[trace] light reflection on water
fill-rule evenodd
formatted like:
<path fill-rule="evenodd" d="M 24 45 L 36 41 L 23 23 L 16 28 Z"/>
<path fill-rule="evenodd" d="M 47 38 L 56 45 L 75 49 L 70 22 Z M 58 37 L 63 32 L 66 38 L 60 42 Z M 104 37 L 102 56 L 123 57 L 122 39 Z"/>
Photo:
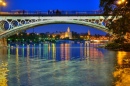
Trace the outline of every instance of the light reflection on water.
<path fill-rule="evenodd" d="M 86 45 L 82 44 L 72 44 L 74 45 L 70 44 L 56 44 L 58 45 L 54 44 L 42 44 L 44 45 L 38 44 L 40 45 L 29 45 L 23 46 L 19 45 L 15 46 L 11 46 L 8 50 L 8 57 L 10 57 L 10 54 L 15 55 L 18 57 L 27 57 L 34 58 L 38 57 L 36 58 L 49 59 L 47 60 L 51 59 L 49 60 L 56 58 L 54 59 L 58 61 L 63 60 L 69 60 L 75 58 L 90 58 L 88 57 L 95 58 L 103 58 L 103 53 L 99 50 L 93 47 L 87 47 Z"/>
<path fill-rule="evenodd" d="M 117 60 L 116 69 L 114 73 L 113 74 L 116 80 L 115 85 L 116 86 L 130 86 L 130 52 L 119 51 L 117 54 Z"/>
<path fill-rule="evenodd" d="M 0 68 L 1 70 L 5 67 L 4 74 L 0 71 L 0 82 L 0 86 L 110 86 L 114 85 L 119 86 L 128 86 L 129 82 L 129 70 L 128 66 L 127 68 L 122 67 L 123 61 L 126 56 L 129 56 L 129 52 L 121 52 L 109 51 L 105 49 L 98 48 L 94 48 L 98 45 L 92 44 L 91 44 L 89 48 L 88 45 L 84 45 L 83 43 L 79 44 L 69 44 L 65 43 L 67 44 L 49 44 L 29 45 L 19 45 L 8 48 L 0 48 Z M 115 59 L 117 56 L 117 60 Z M 124 78 L 128 78 L 127 80 Z M 125 83 L 126 85 L 122 84 Z"/>
<path fill-rule="evenodd" d="M 1 58 L 5 55 L 7 55 L 7 49 L 6 48 L 2 48 L 2 51 L 0 48 L 0 86 L 9 86 L 7 84 L 8 78 L 7 80 L 7 75 L 8 71 L 9 71 L 7 67 L 8 67 L 8 62 L 6 58 Z"/>

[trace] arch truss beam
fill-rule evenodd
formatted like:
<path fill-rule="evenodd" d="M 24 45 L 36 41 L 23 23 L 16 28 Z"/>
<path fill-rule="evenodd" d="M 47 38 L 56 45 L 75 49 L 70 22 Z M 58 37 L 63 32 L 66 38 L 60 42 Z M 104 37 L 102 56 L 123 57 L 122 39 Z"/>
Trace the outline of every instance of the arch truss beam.
<path fill-rule="evenodd" d="M 5 38 L 6 38 L 15 34 L 24 30 L 34 27 L 42 25 L 50 24 L 65 23 L 74 24 L 78 24 L 88 26 L 101 30 L 110 34 L 113 34 L 109 31 L 108 31 L 107 27 L 106 27 L 110 20 L 111 20 L 112 16 L 109 16 L 106 18 L 102 16 L 1 16 L 0 19 L 0 39 Z"/>

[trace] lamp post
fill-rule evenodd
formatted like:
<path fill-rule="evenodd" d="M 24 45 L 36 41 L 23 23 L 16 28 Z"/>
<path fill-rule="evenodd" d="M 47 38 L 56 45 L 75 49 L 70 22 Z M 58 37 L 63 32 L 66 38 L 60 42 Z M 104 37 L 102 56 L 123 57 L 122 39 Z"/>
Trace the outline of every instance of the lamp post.
<path fill-rule="evenodd" d="M 0 0 L 0 8 L 1 6 L 0 12 L 2 12 L 2 7 L 5 6 L 6 6 L 6 4 L 5 0 Z"/>

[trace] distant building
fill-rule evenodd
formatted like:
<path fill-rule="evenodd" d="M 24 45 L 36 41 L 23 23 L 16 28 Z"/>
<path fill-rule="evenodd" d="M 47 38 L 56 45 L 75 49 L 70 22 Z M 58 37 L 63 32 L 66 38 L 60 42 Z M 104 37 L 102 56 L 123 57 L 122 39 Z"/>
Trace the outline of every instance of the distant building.
<path fill-rule="evenodd" d="M 87 40 L 90 40 L 90 35 L 91 35 L 89 30 L 88 29 Z"/>
<path fill-rule="evenodd" d="M 60 38 L 64 39 L 62 38 L 67 38 L 72 39 L 72 31 L 71 33 L 69 26 L 67 30 L 65 33 L 61 33 L 60 36 Z"/>
<path fill-rule="evenodd" d="M 90 31 L 88 29 L 88 32 L 86 36 L 82 36 L 82 38 L 84 38 L 86 40 L 95 41 L 96 42 L 109 41 L 109 37 L 100 35 L 95 36 L 97 35 L 91 35 Z"/>

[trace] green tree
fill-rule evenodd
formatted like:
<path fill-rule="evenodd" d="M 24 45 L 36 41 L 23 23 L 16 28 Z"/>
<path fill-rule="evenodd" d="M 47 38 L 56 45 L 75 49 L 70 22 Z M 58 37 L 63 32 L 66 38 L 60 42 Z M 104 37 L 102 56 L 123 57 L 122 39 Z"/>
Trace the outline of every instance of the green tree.
<path fill-rule="evenodd" d="M 55 36 L 55 39 L 60 39 L 60 35 L 59 34 Z"/>
<path fill-rule="evenodd" d="M 109 21 L 109 24 L 107 26 L 109 30 L 113 32 L 113 33 L 116 37 L 115 41 L 116 40 L 118 39 L 119 40 L 115 42 L 121 43 L 124 43 L 125 39 L 124 38 L 124 34 L 125 36 L 126 32 L 130 32 L 129 28 L 130 26 L 130 21 L 129 23 L 130 19 L 130 11 L 129 13 L 130 6 L 130 2 L 129 2 L 126 0 L 100 0 L 100 7 L 104 15 L 111 15 L 113 16 L 111 21 Z M 116 21 L 115 19 L 116 17 Z"/>

